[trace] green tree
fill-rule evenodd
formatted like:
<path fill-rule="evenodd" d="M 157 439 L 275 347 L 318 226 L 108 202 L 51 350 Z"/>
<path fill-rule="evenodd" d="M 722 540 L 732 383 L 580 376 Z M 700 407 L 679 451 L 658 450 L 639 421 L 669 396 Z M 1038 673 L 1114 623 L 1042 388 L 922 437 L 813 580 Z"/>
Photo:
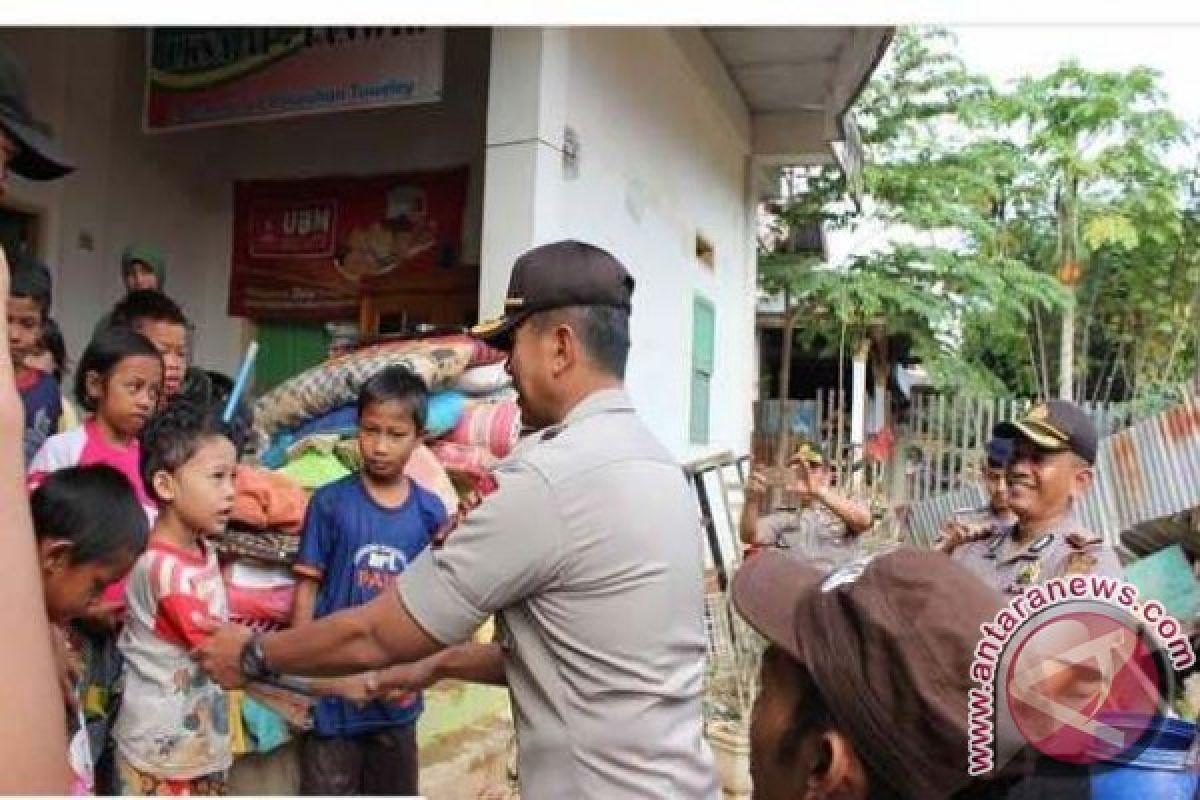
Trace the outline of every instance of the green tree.
<path fill-rule="evenodd" d="M 774 220 L 786 229 L 815 222 L 844 229 L 881 221 L 911 234 L 903 241 L 834 269 L 818 260 L 767 251 L 760 253 L 760 286 L 785 300 L 782 384 L 786 388 L 792 341 L 791 327 L 803 311 L 806 341 L 836 342 L 839 353 L 855 350 L 872 331 L 883 336 L 903 334 L 941 385 L 989 391 L 1002 387 L 983 361 L 962 361 L 959 332 L 965 318 L 983 313 L 1014 326 L 1028 322 L 1031 307 L 1062 305 L 1064 296 L 1050 276 L 1040 273 L 1022 260 L 1013 208 L 1025 202 L 1023 153 L 1009 142 L 971 136 L 970 120 L 985 118 L 997 95 L 986 80 L 969 72 L 954 51 L 954 39 L 944 31 L 899 30 L 886 63 L 866 88 L 856 110 L 867 158 L 864 175 L 865 197 L 858 208 L 845 203 L 844 183 L 834 167 L 807 172 L 799 190 Z"/>
<path fill-rule="evenodd" d="M 1092 72 L 1069 60 L 1046 76 L 1022 78 L 1011 91 L 998 95 L 981 118 L 983 123 L 1014 131 L 1021 141 L 1026 184 L 1034 190 L 1024 214 L 1052 216 L 1055 239 L 1054 261 L 1057 276 L 1073 295 L 1094 262 L 1107 260 L 1110 268 L 1133 267 L 1149 254 L 1139 247 L 1144 239 L 1157 248 L 1179 237 L 1180 229 L 1179 195 L 1181 178 L 1164 161 L 1171 147 L 1184 139 L 1185 125 L 1166 108 L 1157 73 L 1143 66 L 1126 72 Z M 1113 280 L 1113 269 L 1095 276 L 1084 289 L 1089 314 L 1084 332 L 1084 358 L 1076 360 L 1076 303 L 1067 304 L 1063 309 L 1059 367 L 1059 396 L 1068 399 L 1082 399 L 1074 387 L 1081 372 L 1086 386 L 1088 337 L 1101 287 Z M 1132 263 L 1121 255 L 1137 254 L 1140 258 Z"/>
<path fill-rule="evenodd" d="M 786 297 L 786 328 L 804 315 L 799 338 L 853 350 L 869 330 L 904 334 L 940 386 L 1041 396 L 1064 392 L 1079 400 L 1125 399 L 1173 385 L 1196 368 L 1200 344 L 1200 228 L 1194 191 L 1184 208 L 1184 175 L 1168 166 L 1166 153 L 1188 134 L 1182 122 L 1168 111 L 1154 71 L 1091 72 L 1070 61 L 1045 76 L 1024 78 L 1004 92 L 964 67 L 952 36 L 941 30 L 900 29 L 884 64 L 865 90 L 856 109 L 867 157 L 861 206 L 847 205 L 833 168 L 806 173 L 803 188 L 773 218 L 784 228 L 813 222 L 851 228 L 873 219 L 906 233 L 900 243 L 832 270 L 818 261 L 764 249 L 760 258 L 761 287 Z M 1060 313 L 1064 323 L 1058 331 L 1051 323 Z"/>

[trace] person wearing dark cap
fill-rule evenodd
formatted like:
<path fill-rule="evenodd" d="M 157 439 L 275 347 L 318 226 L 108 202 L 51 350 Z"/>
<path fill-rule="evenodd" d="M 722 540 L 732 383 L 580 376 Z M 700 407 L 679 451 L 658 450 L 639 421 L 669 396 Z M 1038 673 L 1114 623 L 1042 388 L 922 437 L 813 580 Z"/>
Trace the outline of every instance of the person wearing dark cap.
<path fill-rule="evenodd" d="M 968 715 L 972 660 L 982 625 L 995 617 L 1005 599 L 942 553 L 901 548 L 824 571 L 771 550 L 747 558 L 733 579 L 732 598 L 735 608 L 769 643 L 762 660 L 760 689 L 750 726 L 751 770 L 757 800 L 825 799 L 854 800 L 933 800 L 992 796 L 994 787 L 972 782 L 968 775 Z"/>
<path fill-rule="evenodd" d="M 767 493 L 768 471 L 758 466 L 752 470 L 745 489 L 746 498 L 739 525 L 739 531 L 744 544 L 767 546 L 785 550 L 795 557 L 810 560 L 826 568 L 861 555 L 857 537 L 871 527 L 873 521 L 870 508 L 865 504 L 830 488 L 832 474 L 826 457 L 819 447 L 809 442 L 802 442 L 788 461 L 788 489 L 799 496 L 800 506 L 797 510 L 779 510 L 763 515 L 760 508 Z"/>
<path fill-rule="evenodd" d="M 1011 461 L 1014 445 L 1011 439 L 992 437 L 985 447 L 985 457 L 978 474 L 987 497 L 987 505 L 981 508 L 959 510 L 941 524 L 942 537 L 936 548 L 969 564 L 979 563 L 978 559 L 971 559 L 966 555 L 977 547 L 981 541 L 990 539 L 1001 530 L 1009 527 L 1017 521 L 1009 504 L 1006 479 L 1007 465 Z"/>
<path fill-rule="evenodd" d="M 1073 800 L 1165 796 L 1153 762 L 1148 770 L 1127 770 L 1119 783 L 1096 782 L 1106 767 L 1061 762 L 1037 752 L 1016 728 L 997 724 L 993 770 L 972 778 L 968 773 L 972 728 L 973 661 L 983 625 L 994 620 L 1008 599 L 941 552 L 898 548 L 823 571 L 774 551 L 748 557 L 733 579 L 732 600 L 737 611 L 767 640 L 758 695 L 750 723 L 750 764 L 755 800 Z M 1095 670 L 1087 666 L 1044 688 L 1068 704 L 1095 691 Z"/>
<path fill-rule="evenodd" d="M 1037 406 L 1021 420 L 998 423 L 992 434 L 1013 441 L 1013 452 L 1006 471 L 1008 503 L 1016 522 L 1000 528 L 994 535 L 965 547 L 960 559 L 997 589 L 1010 594 L 1020 593 L 1026 586 L 1073 574 L 1099 574 L 1119 578 L 1124 575 L 1116 552 L 1084 527 L 1078 513 L 1078 506 L 1092 485 L 1098 442 L 1096 427 L 1086 412 L 1071 402 L 1056 399 Z"/>
<path fill-rule="evenodd" d="M 47 126 L 33 117 L 28 101 L 27 88 L 24 72 L 6 48 L 0 48 L 0 152 L 4 169 L 0 171 L 0 195 L 7 189 L 7 177 L 10 172 L 29 180 L 44 181 L 64 177 L 76 168 L 62 153 L 46 132 Z"/>
<path fill-rule="evenodd" d="M 501 318 L 477 326 L 476 335 L 506 351 L 524 422 L 535 431 L 494 471 L 498 486 L 448 534 L 441 547 L 425 551 L 398 579 L 395 588 L 371 603 L 288 631 L 260 636 L 229 625 L 217 631 L 196 653 L 201 665 L 229 688 L 276 671 L 297 674 L 346 674 L 420 659 L 422 679 L 405 688 L 419 688 L 442 676 L 508 683 L 518 737 L 520 796 L 525 800 L 616 800 L 652 797 L 715 800 L 719 793 L 711 752 L 703 735 L 702 699 L 706 653 L 702 555 L 695 502 L 680 466 L 641 421 L 623 387 L 634 279 L 613 255 L 589 244 L 564 240 L 532 249 L 515 261 Z M 493 613 L 498 616 L 499 643 L 459 646 Z"/>

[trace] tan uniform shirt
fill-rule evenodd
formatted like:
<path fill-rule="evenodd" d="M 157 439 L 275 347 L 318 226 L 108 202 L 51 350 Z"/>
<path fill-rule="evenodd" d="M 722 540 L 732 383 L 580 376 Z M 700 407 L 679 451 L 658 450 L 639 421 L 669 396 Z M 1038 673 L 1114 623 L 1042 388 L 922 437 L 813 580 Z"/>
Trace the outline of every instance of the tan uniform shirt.
<path fill-rule="evenodd" d="M 1022 545 L 1015 544 L 1016 525 L 1004 525 L 998 533 L 985 539 L 964 544 L 955 550 L 952 557 L 999 591 L 1014 595 L 1020 593 L 1025 587 L 1074 574 L 1091 574 L 1122 578 L 1123 572 L 1116 552 L 1101 539 L 1085 529 L 1074 513 L 1068 513 L 1041 535 Z"/>
<path fill-rule="evenodd" d="M 851 534 L 845 522 L 824 505 L 814 501 L 810 507 L 793 511 L 777 511 L 759 518 L 756 529 L 755 544 L 776 547 L 799 559 L 812 563 L 819 568 L 828 569 L 862 556 L 862 549 L 858 537 Z"/>
<path fill-rule="evenodd" d="M 450 535 L 441 549 L 425 551 L 397 580 L 405 606 L 422 628 L 446 645 L 462 642 L 493 612 L 498 613 L 518 738 L 520 792 L 525 800 L 608 800 L 667 798 L 714 800 L 718 795 L 712 755 L 703 734 L 702 698 L 706 649 L 703 594 L 703 545 L 698 508 L 680 467 L 640 421 L 623 391 L 597 391 L 572 411 L 563 424 L 527 439 L 495 472 L 499 487 Z"/>

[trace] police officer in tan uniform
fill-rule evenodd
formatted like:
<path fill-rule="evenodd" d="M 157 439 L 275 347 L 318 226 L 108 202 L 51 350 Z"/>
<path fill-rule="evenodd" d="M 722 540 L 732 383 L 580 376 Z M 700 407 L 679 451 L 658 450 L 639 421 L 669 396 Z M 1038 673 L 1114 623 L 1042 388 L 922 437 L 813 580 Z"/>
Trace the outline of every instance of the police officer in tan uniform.
<path fill-rule="evenodd" d="M 967 552 L 959 549 L 965 545 L 995 536 L 1003 528 L 1011 527 L 1017 521 L 1009 502 L 1007 487 L 1007 469 L 1013 453 L 1013 440 L 994 437 L 988 441 L 985 451 L 985 459 L 979 471 L 979 479 L 988 499 L 985 507 L 958 510 L 940 524 L 941 537 L 935 549 L 945 553 Z"/>
<path fill-rule="evenodd" d="M 826 458 L 819 448 L 808 442 L 802 442 L 788 461 L 789 490 L 799 494 L 801 505 L 797 510 L 779 510 L 763 515 L 760 508 L 766 493 L 768 478 L 766 470 L 760 467 L 753 469 L 746 486 L 746 500 L 738 527 L 744 544 L 775 547 L 803 560 L 828 568 L 861 555 L 857 537 L 872 526 L 872 513 L 867 505 L 831 489 L 831 471 Z"/>
<path fill-rule="evenodd" d="M 1013 440 L 1013 455 L 1007 469 L 1008 500 L 1017 522 L 1003 527 L 992 536 L 953 548 L 952 556 L 1000 591 L 1015 595 L 1028 586 L 1076 574 L 1098 574 L 1122 578 L 1122 569 L 1115 551 L 1082 525 L 1077 508 L 1092 484 L 1098 443 L 1096 428 L 1083 409 L 1068 401 L 1050 400 L 1017 421 L 998 424 L 993 435 Z"/>
<path fill-rule="evenodd" d="M 419 689 L 442 677 L 506 684 L 509 688 L 518 740 L 520 793 L 523 800 L 641 800 L 646 797 L 717 800 L 720 790 L 704 731 L 703 699 L 706 655 L 703 543 L 696 503 L 680 465 L 640 418 L 623 386 L 635 279 L 612 254 L 584 242 L 562 241 L 529 250 L 514 263 L 502 318 L 476 328 L 474 333 L 506 352 L 524 423 L 535 430 L 494 472 L 497 486 L 438 546 L 424 551 L 377 600 L 282 632 L 259 635 L 233 625 L 218 629 L 195 654 L 202 666 L 229 688 L 282 673 L 292 675 L 341 675 L 421 664 L 426 676 L 406 685 Z M 494 613 L 500 635 L 495 643 L 470 643 L 473 633 Z M 370 686 L 396 685 L 392 676 L 382 676 Z"/>

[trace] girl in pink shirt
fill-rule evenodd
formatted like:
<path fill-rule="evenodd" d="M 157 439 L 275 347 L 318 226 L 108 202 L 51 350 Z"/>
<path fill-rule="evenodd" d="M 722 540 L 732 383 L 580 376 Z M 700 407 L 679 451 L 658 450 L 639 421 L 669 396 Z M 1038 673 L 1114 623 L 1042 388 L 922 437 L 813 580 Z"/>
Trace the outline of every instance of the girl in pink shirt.
<path fill-rule="evenodd" d="M 106 464 L 120 471 L 130 481 L 151 524 L 156 513 L 156 506 L 146 491 L 140 473 L 140 450 L 137 438 L 157 406 L 163 379 L 163 364 L 157 350 L 148 339 L 128 328 L 114 327 L 101 332 L 87 347 L 77 369 L 75 392 L 80 407 L 91 414 L 83 426 L 49 438 L 36 455 L 30 467 L 28 482 L 31 490 L 40 485 L 48 474 L 67 467 Z M 122 604 L 124 585 L 122 580 L 107 589 L 101 603 L 111 606 Z"/>

